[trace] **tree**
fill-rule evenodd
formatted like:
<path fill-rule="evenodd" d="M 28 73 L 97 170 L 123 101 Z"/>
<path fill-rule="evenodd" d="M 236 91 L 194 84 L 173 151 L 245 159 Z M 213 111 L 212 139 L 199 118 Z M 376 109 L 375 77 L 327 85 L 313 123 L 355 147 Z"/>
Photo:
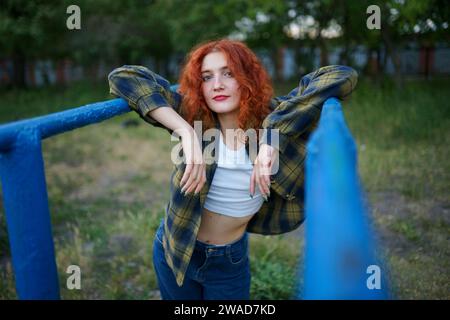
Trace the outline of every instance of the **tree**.
<path fill-rule="evenodd" d="M 282 64 L 283 62 L 282 49 L 289 44 L 290 40 L 286 31 L 286 27 L 291 20 L 288 13 L 289 9 L 289 5 L 288 2 L 282 1 L 271 2 L 263 1 L 254 1 L 247 11 L 246 18 L 250 20 L 249 28 L 245 31 L 246 41 L 250 47 L 257 49 L 269 49 L 270 54 L 275 67 L 274 80 L 277 81 L 281 80 Z"/>
<path fill-rule="evenodd" d="M 55 6 L 54 1 L 48 0 L 31 1 L 23 0 L 4 0 L 2 6 L 0 13 L 0 50 L 3 54 L 3 57 L 11 57 L 13 62 L 14 72 L 13 81 L 13 85 L 19 87 L 25 87 L 25 67 L 27 62 L 32 62 L 34 58 L 38 57 L 42 58 L 58 56 L 64 54 L 64 44 L 63 46 L 65 31 L 54 27 L 59 24 L 65 26 L 65 6 L 61 3 Z"/>
<path fill-rule="evenodd" d="M 223 37 L 230 36 L 237 28 L 235 22 L 242 18 L 246 12 L 250 2 L 243 0 L 217 1 L 201 0 L 191 1 L 167 0 L 168 10 L 170 12 L 169 21 L 170 34 L 176 47 L 177 51 L 185 53 L 192 49 L 192 47 L 202 42 Z"/>

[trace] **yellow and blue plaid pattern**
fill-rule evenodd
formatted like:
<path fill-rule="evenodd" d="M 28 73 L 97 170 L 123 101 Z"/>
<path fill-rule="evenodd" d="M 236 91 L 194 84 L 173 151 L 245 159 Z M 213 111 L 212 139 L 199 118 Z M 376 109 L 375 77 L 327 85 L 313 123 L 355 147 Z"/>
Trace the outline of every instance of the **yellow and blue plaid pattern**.
<path fill-rule="evenodd" d="M 271 178 L 271 195 L 249 222 L 247 232 L 269 235 L 281 234 L 296 229 L 304 220 L 304 163 L 306 152 L 306 143 L 320 116 L 322 105 L 327 98 L 334 97 L 342 100 L 350 95 L 357 83 L 357 73 L 351 67 L 334 65 L 323 67 L 302 77 L 299 86 L 286 95 L 273 98 L 270 104 L 272 111 L 263 122 L 263 129 L 267 129 L 260 143 L 272 143 L 271 129 L 279 129 L 279 169 Z M 194 248 L 201 219 L 202 209 L 218 163 L 206 164 L 207 181 L 198 195 L 192 193 L 185 196 L 181 192 L 180 184 L 185 165 L 175 165 L 171 177 L 169 202 L 166 208 L 163 243 L 166 259 L 174 274 L 178 285 L 182 285 Z M 182 99 L 179 94 L 170 90 L 170 83 L 165 79 L 145 67 L 125 65 L 112 71 L 108 77 L 111 94 L 124 98 L 134 110 L 146 121 L 154 126 L 166 128 L 150 117 L 148 113 L 158 107 L 171 107 L 179 113 Z"/>

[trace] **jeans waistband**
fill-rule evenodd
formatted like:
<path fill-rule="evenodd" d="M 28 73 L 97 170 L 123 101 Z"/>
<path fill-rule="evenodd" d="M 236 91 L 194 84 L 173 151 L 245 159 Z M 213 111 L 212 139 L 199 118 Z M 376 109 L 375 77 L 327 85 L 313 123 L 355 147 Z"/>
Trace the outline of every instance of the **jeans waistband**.
<path fill-rule="evenodd" d="M 241 237 L 237 239 L 230 243 L 222 245 L 210 244 L 205 243 L 199 240 L 196 240 L 194 250 L 202 251 L 206 250 L 210 252 L 214 252 L 219 254 L 237 250 L 241 249 L 247 242 L 248 234 L 246 230 Z M 164 223 L 163 218 L 157 231 L 157 236 L 161 237 L 164 231 Z"/>
<path fill-rule="evenodd" d="M 238 239 L 230 243 L 222 245 L 210 244 L 205 243 L 199 240 L 196 240 L 195 249 L 198 250 L 206 250 L 213 251 L 218 253 L 223 252 L 225 253 L 233 249 L 235 250 L 245 245 L 245 241 L 246 241 L 248 236 L 247 232 L 244 232 L 242 236 Z"/>

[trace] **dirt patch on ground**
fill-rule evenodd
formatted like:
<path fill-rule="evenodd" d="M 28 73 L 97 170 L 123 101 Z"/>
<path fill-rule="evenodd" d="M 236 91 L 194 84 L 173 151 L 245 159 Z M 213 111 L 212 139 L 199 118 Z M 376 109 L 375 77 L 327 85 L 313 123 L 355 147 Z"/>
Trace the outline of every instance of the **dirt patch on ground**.
<path fill-rule="evenodd" d="M 124 203 L 130 203 L 142 201 L 147 202 L 153 200 L 160 201 L 165 198 L 168 191 L 171 171 L 173 166 L 170 160 L 170 153 L 161 141 L 157 140 L 144 141 L 140 139 L 131 139 L 126 135 L 110 140 L 107 151 L 101 150 L 98 152 L 109 152 L 100 166 L 95 163 L 83 162 L 76 166 L 71 165 L 64 162 L 51 164 L 47 168 L 48 183 L 50 187 L 54 183 L 67 192 L 67 199 L 79 201 L 91 201 L 109 195 L 114 195 L 117 201 Z"/>
<path fill-rule="evenodd" d="M 445 202 L 431 199 L 417 200 L 410 199 L 398 192 L 382 192 L 374 193 L 370 194 L 371 212 L 374 220 L 381 245 L 391 251 L 404 255 L 419 249 L 427 250 L 438 250 L 446 254 L 449 254 L 444 238 L 449 239 L 450 225 L 450 204 Z"/>

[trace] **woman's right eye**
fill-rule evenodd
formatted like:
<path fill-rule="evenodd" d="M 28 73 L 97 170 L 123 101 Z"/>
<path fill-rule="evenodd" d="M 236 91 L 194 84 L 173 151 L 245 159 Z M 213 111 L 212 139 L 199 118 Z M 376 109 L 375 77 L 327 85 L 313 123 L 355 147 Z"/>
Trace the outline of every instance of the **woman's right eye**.
<path fill-rule="evenodd" d="M 203 81 L 206 81 L 210 79 L 212 77 L 210 76 L 204 76 L 202 77 Z"/>

